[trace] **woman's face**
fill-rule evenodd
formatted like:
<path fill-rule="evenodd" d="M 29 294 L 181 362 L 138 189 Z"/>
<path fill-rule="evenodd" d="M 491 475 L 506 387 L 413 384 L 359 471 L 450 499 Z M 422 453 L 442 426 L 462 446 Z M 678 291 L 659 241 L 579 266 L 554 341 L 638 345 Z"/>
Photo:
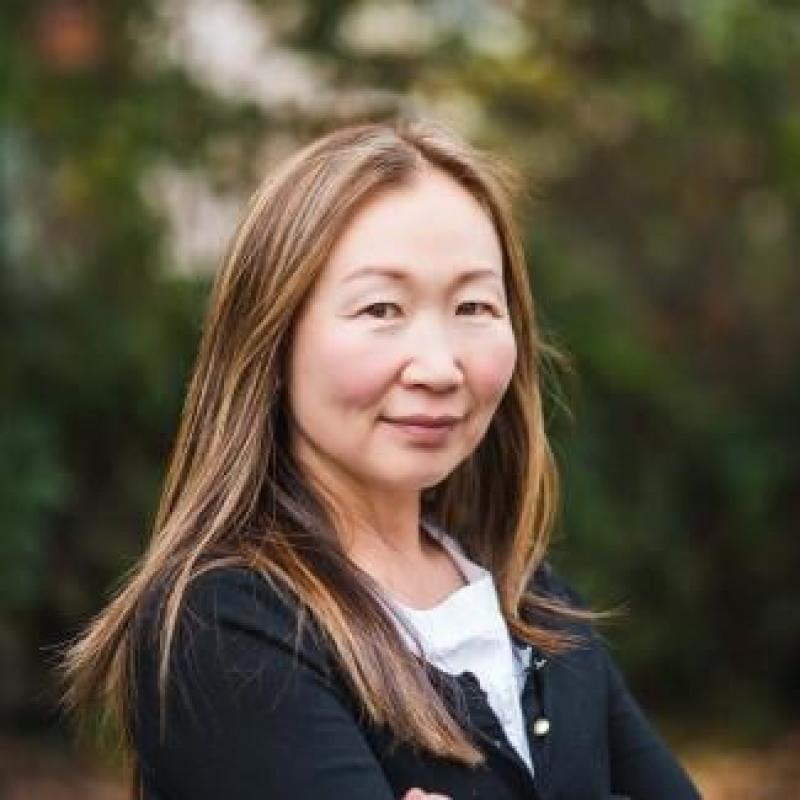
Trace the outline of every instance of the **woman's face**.
<path fill-rule="evenodd" d="M 505 296 L 501 246 L 490 219 L 472 195 L 443 172 L 429 167 L 407 186 L 385 190 L 362 207 L 340 237 L 298 317 L 291 346 L 288 383 L 292 452 L 314 475 L 368 490 L 391 493 L 420 491 L 444 480 L 478 446 L 511 379 L 517 353 Z M 421 426 L 399 421 L 414 416 L 430 418 Z M 429 426 L 444 416 L 452 421 L 448 425 Z"/>

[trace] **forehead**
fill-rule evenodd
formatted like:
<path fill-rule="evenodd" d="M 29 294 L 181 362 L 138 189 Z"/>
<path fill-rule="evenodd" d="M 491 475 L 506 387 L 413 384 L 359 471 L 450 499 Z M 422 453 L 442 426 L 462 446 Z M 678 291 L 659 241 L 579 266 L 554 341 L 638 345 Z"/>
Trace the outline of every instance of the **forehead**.
<path fill-rule="evenodd" d="M 416 175 L 410 183 L 385 189 L 371 198 L 357 211 L 333 248 L 325 269 L 325 282 L 341 283 L 368 266 L 399 266 L 400 271 L 427 274 L 433 272 L 460 272 L 466 269 L 479 267 L 495 271 L 498 277 L 502 277 L 502 247 L 490 216 L 477 199 L 456 181 L 440 170 L 429 168 Z"/>

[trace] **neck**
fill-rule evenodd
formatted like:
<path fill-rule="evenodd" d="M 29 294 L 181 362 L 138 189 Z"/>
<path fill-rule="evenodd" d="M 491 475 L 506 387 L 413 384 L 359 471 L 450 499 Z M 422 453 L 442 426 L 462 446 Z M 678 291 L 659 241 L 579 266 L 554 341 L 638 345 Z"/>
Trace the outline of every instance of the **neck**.
<path fill-rule="evenodd" d="M 428 552 L 428 542 L 421 528 L 419 494 L 412 498 L 395 498 L 394 502 L 384 503 L 371 503 L 367 509 L 353 511 L 351 506 L 344 525 L 343 546 L 348 555 L 358 563 L 360 559 L 390 561 L 394 564 L 412 564 L 424 558 Z"/>

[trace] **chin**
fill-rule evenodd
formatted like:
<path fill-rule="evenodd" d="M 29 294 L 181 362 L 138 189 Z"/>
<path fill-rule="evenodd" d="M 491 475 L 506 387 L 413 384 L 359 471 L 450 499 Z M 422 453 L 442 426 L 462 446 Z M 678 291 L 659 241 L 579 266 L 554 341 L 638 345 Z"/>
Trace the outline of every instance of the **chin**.
<path fill-rule="evenodd" d="M 385 481 L 381 481 L 385 487 L 393 491 L 402 492 L 423 491 L 435 487 L 443 481 L 452 473 L 452 469 L 445 471 L 436 471 L 435 473 L 428 471 L 424 473 L 409 474 L 400 479 L 396 474 L 393 476 L 387 476 Z"/>

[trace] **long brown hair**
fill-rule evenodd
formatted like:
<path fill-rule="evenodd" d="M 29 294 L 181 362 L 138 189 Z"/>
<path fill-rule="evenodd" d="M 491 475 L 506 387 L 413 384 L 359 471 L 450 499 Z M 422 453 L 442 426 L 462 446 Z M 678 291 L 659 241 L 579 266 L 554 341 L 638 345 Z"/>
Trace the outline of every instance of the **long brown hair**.
<path fill-rule="evenodd" d="M 427 164 L 445 171 L 479 201 L 493 221 L 503 250 L 505 280 L 518 356 L 511 382 L 480 445 L 445 481 L 424 493 L 425 516 L 457 538 L 470 558 L 492 571 L 510 632 L 550 653 L 560 651 L 574 643 L 567 631 L 534 621 L 523 609 L 573 617 L 582 613 L 528 590 L 531 577 L 544 558 L 558 500 L 558 476 L 544 425 L 540 380 L 545 361 L 560 354 L 542 340 L 537 327 L 522 246 L 512 210 L 523 181 L 502 161 L 473 147 L 443 125 L 418 117 L 340 127 L 307 145 L 267 175 L 251 199 L 214 284 L 196 360 L 148 549 L 108 604 L 66 650 L 61 668 L 66 682 L 64 705 L 81 721 L 98 704 L 117 725 L 124 753 L 135 760 L 133 735 L 136 680 L 133 665 L 133 623 L 146 592 L 157 583 L 167 587 L 160 613 L 159 690 L 163 716 L 171 646 L 186 588 L 201 572 L 237 564 L 256 570 L 269 582 L 289 591 L 319 627 L 370 721 L 389 725 L 399 737 L 431 752 L 474 765 L 483 760 L 437 695 L 423 666 L 412 656 L 375 593 L 375 585 L 343 553 L 336 507 L 298 468 L 290 456 L 285 395 L 286 354 L 296 313 L 325 264 L 328 253 L 361 204 L 381 189 L 409 182 Z"/>

